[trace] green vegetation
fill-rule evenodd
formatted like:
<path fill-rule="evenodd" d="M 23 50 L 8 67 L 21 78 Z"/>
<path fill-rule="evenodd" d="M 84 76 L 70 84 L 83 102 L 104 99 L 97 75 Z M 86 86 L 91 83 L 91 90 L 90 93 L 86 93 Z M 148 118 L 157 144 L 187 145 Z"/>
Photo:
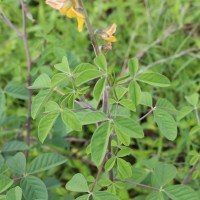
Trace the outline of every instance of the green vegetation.
<path fill-rule="evenodd" d="M 32 0 L 0 0 L 0 163 L 0 199 L 5 200 L 123 200 L 131 199 L 138 200 L 200 200 L 200 144 L 199 140 L 200 128 L 199 100 L 200 82 L 199 52 L 200 48 L 200 2 L 196 0 L 187 1 L 183 0 L 112 0 L 108 1 L 96 0 L 92 1 L 76 0 L 50 0 L 46 1 Z"/>

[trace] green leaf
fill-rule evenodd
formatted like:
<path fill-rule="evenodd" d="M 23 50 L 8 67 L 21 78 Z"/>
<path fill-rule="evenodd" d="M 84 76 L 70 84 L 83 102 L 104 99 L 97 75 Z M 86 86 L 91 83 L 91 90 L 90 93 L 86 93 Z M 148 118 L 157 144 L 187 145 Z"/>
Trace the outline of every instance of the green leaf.
<path fill-rule="evenodd" d="M 26 166 L 26 159 L 24 153 L 18 152 L 20 153 L 15 154 L 13 157 L 9 158 L 6 162 L 7 166 L 15 173 L 21 175 L 25 174 Z"/>
<path fill-rule="evenodd" d="M 89 192 L 89 188 L 86 180 L 84 176 L 80 173 L 79 173 L 75 175 L 74 175 L 71 180 L 67 182 L 66 186 L 65 186 L 67 190 L 73 191 L 76 192 Z"/>
<path fill-rule="evenodd" d="M 174 179 L 176 176 L 177 172 L 176 168 L 172 165 L 170 164 L 159 162 L 158 162 L 153 172 L 152 179 L 152 183 L 154 187 L 159 187 L 159 188 L 164 186 Z"/>
<path fill-rule="evenodd" d="M 82 130 L 82 126 L 79 120 L 75 114 L 71 110 L 67 109 L 65 109 L 61 114 L 62 119 L 65 124 L 71 128 L 76 131 L 80 131 Z"/>
<path fill-rule="evenodd" d="M 95 85 L 93 92 L 93 95 L 96 101 L 99 102 L 102 96 L 106 83 L 106 78 L 104 77 L 100 79 L 99 79 Z"/>
<path fill-rule="evenodd" d="M 26 199 L 24 200 L 48 200 L 48 193 L 45 185 L 39 178 L 32 176 L 27 176 L 26 178 L 22 179 L 20 183 L 20 187 L 22 188 L 24 198 Z"/>
<path fill-rule="evenodd" d="M 154 119 L 158 126 L 161 133 L 162 134 L 168 139 L 172 141 L 177 137 L 177 124 L 174 119 L 170 114 L 163 110 L 156 109 L 154 112 Z"/>
<path fill-rule="evenodd" d="M 9 141 L 8 143 L 4 144 L 3 148 L 2 149 L 3 152 L 9 152 L 20 151 L 24 151 L 29 149 L 28 145 L 26 143 L 16 140 L 12 140 L 14 141 Z"/>
<path fill-rule="evenodd" d="M 143 138 L 144 136 L 144 134 L 141 126 L 139 125 L 133 120 L 129 118 L 122 117 L 118 117 L 114 119 L 114 124 L 116 127 L 117 128 L 116 131 L 118 130 L 122 133 L 130 137 L 135 138 Z"/>
<path fill-rule="evenodd" d="M 132 176 L 132 169 L 130 163 L 129 163 L 124 160 L 120 158 L 117 158 L 117 167 L 118 177 L 121 179 L 126 179 Z"/>
<path fill-rule="evenodd" d="M 60 111 L 60 107 L 57 103 L 53 101 L 49 101 L 45 106 L 45 112 L 59 111 Z"/>
<path fill-rule="evenodd" d="M 21 86 L 13 83 L 9 83 L 5 88 L 5 90 L 6 94 L 7 94 L 12 97 L 15 98 L 19 99 L 26 100 L 29 98 L 29 93 L 28 89 L 24 86 Z"/>
<path fill-rule="evenodd" d="M 53 92 L 53 90 L 47 89 L 46 90 L 42 90 L 37 94 L 33 100 L 31 110 L 31 115 L 33 119 L 35 119 L 39 113 L 40 113 L 44 106 L 50 98 Z"/>
<path fill-rule="evenodd" d="M 80 64 L 74 69 L 73 74 L 76 74 L 76 76 L 81 73 L 88 70 L 97 70 L 97 67 L 89 63 L 82 63 Z"/>
<path fill-rule="evenodd" d="M 147 197 L 145 200 L 165 200 L 165 199 L 162 192 L 158 191 L 153 191 L 155 192 L 151 192 Z"/>
<path fill-rule="evenodd" d="M 70 70 L 68 60 L 66 56 L 65 55 L 62 59 L 62 63 L 61 63 L 54 65 L 55 69 L 57 69 L 57 70 L 65 73 L 70 74 Z"/>
<path fill-rule="evenodd" d="M 143 105 L 147 106 L 152 107 L 153 103 L 152 105 L 152 97 L 151 93 L 147 92 L 141 92 L 141 95 L 140 104 Z"/>
<path fill-rule="evenodd" d="M 63 83 L 67 82 L 69 79 L 65 73 L 59 73 L 57 74 L 56 74 L 52 77 L 51 84 L 52 87 L 58 86 L 62 84 Z"/>
<path fill-rule="evenodd" d="M 144 169 L 142 168 L 132 167 L 132 175 L 128 180 L 135 182 L 140 183 L 147 177 L 150 171 L 151 170 Z"/>
<path fill-rule="evenodd" d="M 140 87 L 136 81 L 131 81 L 129 85 L 129 99 L 136 105 L 138 105 L 140 103 L 141 97 L 141 91 Z"/>
<path fill-rule="evenodd" d="M 93 195 L 94 200 L 121 200 L 119 198 L 111 193 L 102 191 L 97 191 L 99 192 L 94 192 Z"/>
<path fill-rule="evenodd" d="M 137 58 L 136 57 L 131 59 L 128 61 L 128 67 L 130 75 L 134 77 L 136 74 L 138 70 L 139 64 L 139 62 Z"/>
<path fill-rule="evenodd" d="M 85 83 L 98 77 L 101 76 L 101 72 L 100 74 L 99 70 L 93 69 L 92 70 L 88 70 L 84 71 L 76 76 L 76 86 L 79 86 Z"/>
<path fill-rule="evenodd" d="M 111 170 L 113 167 L 115 163 L 116 159 L 116 158 L 113 157 L 108 160 L 107 161 L 105 165 L 105 171 L 107 171 L 107 172 Z"/>
<path fill-rule="evenodd" d="M 126 146 L 129 146 L 130 144 L 130 137 L 128 135 L 124 134 L 115 127 L 115 132 L 116 130 L 117 137 L 120 142 Z"/>
<path fill-rule="evenodd" d="M 199 200 L 198 196 L 197 195 L 194 190 L 187 186 L 183 185 L 175 185 L 171 186 L 164 188 L 164 191 L 169 198 L 173 200 Z"/>
<path fill-rule="evenodd" d="M 99 122 L 108 120 L 107 116 L 102 112 L 96 111 L 98 112 L 93 111 L 95 112 L 88 112 L 86 113 L 82 116 L 80 122 L 81 120 L 82 125 L 91 124 L 93 124 Z"/>
<path fill-rule="evenodd" d="M 87 195 L 83 195 L 75 199 L 76 200 L 89 200 L 90 195 L 88 193 Z"/>
<path fill-rule="evenodd" d="M 136 111 L 136 109 L 135 105 L 131 100 L 127 99 L 122 99 L 119 103 L 126 108 L 132 111 Z"/>
<path fill-rule="evenodd" d="M 194 165 L 195 164 L 199 161 L 200 157 L 199 153 L 198 155 L 193 156 L 190 160 L 189 163 L 190 165 Z"/>
<path fill-rule="evenodd" d="M 189 134 L 191 135 L 194 134 L 198 132 L 200 132 L 200 125 L 196 126 L 195 126 L 190 130 Z"/>
<path fill-rule="evenodd" d="M 193 106 L 195 106 L 196 107 L 198 103 L 199 99 L 199 94 L 195 93 L 189 96 L 186 96 L 185 98 L 188 102 L 189 103 Z"/>
<path fill-rule="evenodd" d="M 170 86 L 170 82 L 168 78 L 163 75 L 162 75 L 158 73 L 150 72 L 148 73 L 144 73 L 138 76 L 137 79 L 138 81 L 146 83 L 153 86 L 162 87 L 166 87 Z"/>
<path fill-rule="evenodd" d="M 41 154 L 34 159 L 30 164 L 27 170 L 28 175 L 29 174 L 32 174 L 44 171 L 60 165 L 66 162 L 67 160 L 68 159 L 60 155 L 52 153 L 43 153 L 45 154 Z"/>
<path fill-rule="evenodd" d="M 95 131 L 92 137 L 91 142 L 91 153 L 92 159 L 97 166 L 100 166 L 105 156 L 109 140 L 110 132 L 110 123 L 106 122 L 106 123 L 101 124 Z"/>
<path fill-rule="evenodd" d="M 11 187 L 11 186 L 14 182 L 14 181 L 6 176 L 2 175 L 0 175 L 0 193 L 4 192 L 5 191 L 10 187 Z"/>
<path fill-rule="evenodd" d="M 6 197 L 6 195 L 0 195 L 0 200 L 7 200 Z"/>
<path fill-rule="evenodd" d="M 49 88 L 51 84 L 51 80 L 47 74 L 44 73 L 42 74 L 34 81 L 33 85 L 28 88 L 30 89 L 40 89 Z"/>
<path fill-rule="evenodd" d="M 2 115 L 6 105 L 6 101 L 4 92 L 0 89 L 0 119 Z"/>
<path fill-rule="evenodd" d="M 186 106 L 184 107 L 180 110 L 178 115 L 176 117 L 177 120 L 179 121 L 189 114 L 194 110 L 194 108 L 190 106 Z"/>
<path fill-rule="evenodd" d="M 6 195 L 6 200 L 21 200 L 22 198 L 22 191 L 20 187 L 18 186 L 16 186 L 16 187 L 9 190 Z"/>
<path fill-rule="evenodd" d="M 161 110 L 163 110 L 171 114 L 177 114 L 178 112 L 176 108 L 171 104 L 172 103 L 167 100 L 168 99 L 161 98 L 160 97 L 156 104 L 156 107 L 160 109 Z"/>
<path fill-rule="evenodd" d="M 38 137 L 41 143 L 43 143 L 49 133 L 55 122 L 58 117 L 59 113 L 55 112 L 57 113 L 52 112 L 54 113 L 50 113 L 43 117 L 40 121 L 38 127 Z"/>
<path fill-rule="evenodd" d="M 122 146 L 120 150 L 118 151 L 117 156 L 118 157 L 124 157 L 131 154 L 132 153 L 132 149 L 131 148 Z"/>
<path fill-rule="evenodd" d="M 107 64 L 105 56 L 101 53 L 94 59 L 95 66 L 96 64 L 100 69 L 104 69 L 102 70 L 106 72 L 107 70 Z"/>

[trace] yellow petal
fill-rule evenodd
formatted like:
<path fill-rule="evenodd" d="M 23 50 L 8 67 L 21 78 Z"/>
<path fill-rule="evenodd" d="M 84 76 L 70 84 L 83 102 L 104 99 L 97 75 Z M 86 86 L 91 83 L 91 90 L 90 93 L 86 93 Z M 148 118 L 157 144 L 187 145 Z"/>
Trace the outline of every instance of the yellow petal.
<path fill-rule="evenodd" d="M 65 15 L 66 15 L 71 8 L 71 5 L 69 3 L 68 5 L 58 11 L 62 14 Z"/>
<path fill-rule="evenodd" d="M 106 28 L 104 32 L 111 36 L 112 35 L 116 32 L 117 25 L 115 23 L 113 24 L 109 27 L 107 29 Z"/>
<path fill-rule="evenodd" d="M 74 8 L 72 6 L 67 12 L 66 14 L 68 18 L 76 18 L 77 16 L 77 14 Z"/>
<path fill-rule="evenodd" d="M 84 23 L 84 18 L 80 17 L 77 17 L 78 27 L 78 31 L 81 32 L 82 32 Z"/>
<path fill-rule="evenodd" d="M 114 42 L 118 41 L 117 40 L 117 38 L 113 36 L 109 36 L 111 37 L 104 37 L 103 39 L 107 41 Z"/>

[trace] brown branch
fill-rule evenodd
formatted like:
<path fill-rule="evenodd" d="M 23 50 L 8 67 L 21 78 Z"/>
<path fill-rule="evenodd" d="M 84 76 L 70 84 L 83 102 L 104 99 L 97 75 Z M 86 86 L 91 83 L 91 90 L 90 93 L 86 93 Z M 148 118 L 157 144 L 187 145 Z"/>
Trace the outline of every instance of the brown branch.
<path fill-rule="evenodd" d="M 92 45 L 96 56 L 98 56 L 100 52 L 99 49 L 96 39 L 95 34 L 94 36 L 94 32 L 89 20 L 86 9 L 85 10 L 84 4 L 82 0 L 79 0 L 79 3 L 82 8 L 84 13 L 86 26 L 89 34 Z"/>
<path fill-rule="evenodd" d="M 28 76 L 27 79 L 27 87 L 31 86 L 32 79 L 31 76 L 32 63 L 29 49 L 27 35 L 26 15 L 26 9 L 24 0 L 21 0 L 22 15 L 23 25 L 23 31 L 22 38 L 26 55 L 27 63 Z M 32 96 L 32 92 L 33 91 L 29 90 L 28 108 L 28 114 L 27 125 L 26 130 L 27 128 L 26 142 L 28 146 L 30 145 L 31 129 L 31 112 Z M 28 157 L 28 149 L 25 153 L 26 157 Z"/>
<path fill-rule="evenodd" d="M 200 162 L 200 158 L 193 166 L 190 170 L 188 174 L 186 176 L 182 182 L 182 184 L 186 184 L 190 182 L 191 180 L 191 178 L 196 169 Z"/>

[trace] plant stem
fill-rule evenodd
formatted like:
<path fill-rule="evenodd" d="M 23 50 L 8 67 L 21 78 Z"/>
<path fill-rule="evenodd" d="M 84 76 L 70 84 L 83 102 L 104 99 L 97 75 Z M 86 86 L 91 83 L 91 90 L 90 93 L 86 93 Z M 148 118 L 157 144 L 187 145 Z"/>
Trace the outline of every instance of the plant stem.
<path fill-rule="evenodd" d="M 142 184 L 136 182 L 125 180 L 125 181 L 118 179 L 114 179 L 114 181 L 118 181 L 130 184 L 131 185 L 139 186 L 144 188 L 151 189 L 157 191 L 161 191 L 161 189 L 160 188 L 156 188 L 148 185 Z"/>
<path fill-rule="evenodd" d="M 154 107 L 152 107 L 145 115 L 141 117 L 138 121 L 139 122 L 146 118 L 148 116 L 154 111 L 156 110 L 156 106 Z"/>
<path fill-rule="evenodd" d="M 99 169 L 96 177 L 94 182 L 90 191 L 92 193 L 94 190 L 98 182 L 99 176 L 100 178 L 101 172 L 102 172 L 104 167 L 107 160 L 107 154 L 106 154 L 103 160 Z"/>
<path fill-rule="evenodd" d="M 31 75 L 32 63 L 29 49 L 27 35 L 26 31 L 27 27 L 26 22 L 26 11 L 25 4 L 24 0 L 21 0 L 22 15 L 23 25 L 23 31 L 22 38 L 24 46 L 25 52 L 26 52 L 27 66 L 28 74 L 27 81 L 27 85 L 28 87 L 31 86 L 32 79 Z M 27 125 L 26 130 L 27 128 L 26 142 L 28 146 L 30 145 L 31 129 L 31 112 L 32 96 L 32 92 L 33 91 L 29 90 L 28 108 L 28 114 Z M 27 159 L 28 155 L 28 149 L 25 153 Z"/>
<path fill-rule="evenodd" d="M 2 17 L 0 19 L 8 26 L 17 33 L 19 37 L 22 37 L 23 33 L 8 19 L 5 13 L 1 10 L 0 12 L 2 15 Z"/>
<path fill-rule="evenodd" d="M 183 178 L 182 184 L 186 184 L 190 182 L 191 180 L 191 178 L 197 167 L 200 162 L 200 158 L 193 166 L 190 170 L 189 172 L 184 179 Z"/>
<path fill-rule="evenodd" d="M 79 0 L 79 3 L 82 8 L 84 13 L 86 26 L 89 34 L 92 45 L 96 56 L 98 56 L 100 52 L 99 49 L 96 39 L 95 34 L 94 36 L 94 32 L 89 20 L 86 9 L 85 10 L 84 4 L 82 0 Z"/>
<path fill-rule="evenodd" d="M 194 110 L 195 111 L 195 115 L 197 123 L 197 125 L 200 125 L 200 120 L 199 116 L 198 109 L 196 106 Z"/>

